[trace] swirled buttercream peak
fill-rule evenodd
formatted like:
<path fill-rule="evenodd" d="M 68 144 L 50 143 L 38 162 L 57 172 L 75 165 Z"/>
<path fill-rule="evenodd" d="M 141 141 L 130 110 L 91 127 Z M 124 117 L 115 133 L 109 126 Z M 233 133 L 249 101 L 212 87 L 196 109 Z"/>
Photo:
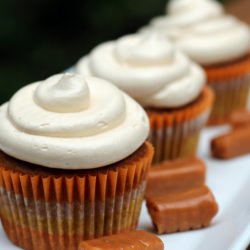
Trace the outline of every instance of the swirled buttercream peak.
<path fill-rule="evenodd" d="M 9 155 L 28 162 L 48 167 L 56 168 L 75 169 L 95 168 L 105 166 L 121 160 L 128 156 L 141 146 L 146 139 L 149 131 L 149 126 L 146 114 L 138 104 L 124 93 L 111 84 L 103 80 L 92 77 L 85 77 L 78 75 L 65 73 L 53 76 L 44 81 L 31 84 L 26 86 L 17 92 L 11 99 L 9 103 L 5 104 L 1 107 L 0 114 L 1 129 L 0 132 L 0 148 Z"/>
<path fill-rule="evenodd" d="M 163 36 L 154 32 L 150 33 L 128 35 L 114 41 L 104 43 L 94 48 L 90 55 L 81 59 L 77 65 L 77 70 L 80 74 L 97 76 L 110 81 L 129 94 L 145 107 L 166 108 L 173 108 L 180 107 L 189 103 L 196 99 L 200 94 L 205 83 L 205 75 L 202 69 L 197 65 L 191 61 L 183 54 L 179 51 Z"/>

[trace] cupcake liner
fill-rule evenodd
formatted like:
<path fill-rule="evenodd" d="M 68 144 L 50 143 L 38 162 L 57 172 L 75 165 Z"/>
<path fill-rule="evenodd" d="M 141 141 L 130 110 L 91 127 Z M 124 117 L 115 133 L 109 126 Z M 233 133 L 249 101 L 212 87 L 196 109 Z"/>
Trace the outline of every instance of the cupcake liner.
<path fill-rule="evenodd" d="M 151 129 L 149 139 L 154 146 L 155 150 L 155 156 L 153 162 L 155 164 L 164 161 L 187 157 L 195 155 L 197 147 L 200 132 L 206 123 L 210 112 L 213 101 L 213 92 L 209 87 L 205 87 L 199 98 L 195 101 L 187 106 L 173 110 L 156 110 L 148 109 L 147 112 L 149 117 Z"/>
<path fill-rule="evenodd" d="M 145 143 L 133 156 L 109 167 L 86 171 L 74 171 L 65 173 L 53 174 L 44 172 L 28 170 L 23 167 L 11 167 L 1 164 L 0 169 L 0 213 L 3 226 L 10 239 L 17 245 L 27 250 L 53 250 L 58 249 L 71 250 L 76 250 L 80 241 L 135 229 L 137 224 L 145 189 L 147 174 L 152 160 L 153 150 L 149 143 Z"/>
<path fill-rule="evenodd" d="M 214 66 L 210 66 L 204 67 L 205 72 L 206 70 L 207 77 L 209 82 L 218 82 L 232 79 L 244 76 L 249 74 L 250 72 L 250 52 L 249 54 L 242 58 L 236 61 L 225 64 L 216 65 Z"/>
<path fill-rule="evenodd" d="M 237 61 L 230 63 L 222 65 L 218 65 L 204 68 L 208 79 L 208 85 L 214 90 L 215 94 L 215 101 L 208 124 L 211 125 L 217 125 L 222 124 L 227 122 L 230 115 L 235 111 L 239 110 L 243 110 L 247 108 L 249 91 L 250 81 L 250 53 L 247 56 Z"/>
<path fill-rule="evenodd" d="M 209 86 L 214 89 L 215 95 L 215 102 L 207 125 L 217 125 L 222 124 L 228 122 L 230 115 L 234 112 L 238 110 L 246 110 L 248 105 L 248 101 L 250 82 L 250 74 L 245 76 L 237 77 L 233 79 L 229 79 L 224 81 L 216 82 L 209 82 Z"/>

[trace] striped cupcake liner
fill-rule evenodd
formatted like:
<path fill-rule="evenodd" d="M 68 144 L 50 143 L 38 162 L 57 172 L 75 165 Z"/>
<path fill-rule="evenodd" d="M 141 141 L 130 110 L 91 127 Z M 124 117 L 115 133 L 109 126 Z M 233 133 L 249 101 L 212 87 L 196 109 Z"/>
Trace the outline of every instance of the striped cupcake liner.
<path fill-rule="evenodd" d="M 249 91 L 250 81 L 250 53 L 242 58 L 236 61 L 225 64 L 218 65 L 206 67 L 204 69 L 206 73 L 208 81 L 208 85 L 214 90 L 215 94 L 215 101 L 208 124 L 211 125 L 217 125 L 222 124 L 227 122 L 230 115 L 234 112 L 238 110 L 243 110 L 247 108 Z"/>
<path fill-rule="evenodd" d="M 103 169 L 77 173 L 54 175 L 50 173 L 46 175 L 46 169 L 42 174 L 37 171 L 30 171 L 23 167 L 21 168 L 0 165 L 0 213 L 3 226 L 6 233 L 12 242 L 26 250 L 55 250 L 59 249 L 68 250 L 77 250 L 80 241 L 91 239 L 135 229 L 137 225 L 145 190 L 147 174 L 150 166 L 153 155 L 153 150 L 149 143 L 144 143 L 146 144 L 132 156 L 118 164 Z"/>
<path fill-rule="evenodd" d="M 200 97 L 196 101 L 189 105 L 174 111 L 147 110 L 150 122 L 151 128 L 149 140 L 153 145 L 155 149 L 155 154 L 153 164 L 156 164 L 167 160 L 171 160 L 193 156 L 196 154 L 197 147 L 201 130 L 205 125 L 208 119 L 213 101 L 213 93 L 209 87 L 206 87 Z"/>
<path fill-rule="evenodd" d="M 238 77 L 222 81 L 214 81 L 208 83 L 210 87 L 214 89 L 215 95 L 215 101 L 209 120 L 208 125 L 217 125 L 222 124 L 228 122 L 229 116 L 234 112 L 238 110 L 246 110 L 248 105 L 249 92 L 250 82 L 250 74 Z"/>

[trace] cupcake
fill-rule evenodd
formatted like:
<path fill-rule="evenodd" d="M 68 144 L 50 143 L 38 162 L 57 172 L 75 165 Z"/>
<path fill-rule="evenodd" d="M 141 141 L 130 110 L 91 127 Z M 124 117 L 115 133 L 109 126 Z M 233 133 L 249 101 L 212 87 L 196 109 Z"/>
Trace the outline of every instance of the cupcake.
<path fill-rule="evenodd" d="M 157 31 L 169 38 L 175 43 L 177 47 L 187 54 L 190 58 L 201 65 L 205 70 L 207 77 L 209 86 L 211 86 L 215 92 L 215 103 L 211 115 L 209 124 L 221 124 L 227 122 L 231 113 L 239 109 L 247 109 L 250 78 L 250 30 L 248 25 L 236 19 L 235 17 L 225 14 L 222 5 L 216 1 L 210 0 L 171 0 L 168 6 L 168 15 L 156 18 L 152 20 L 150 26 L 141 30 L 152 31 Z"/>
<path fill-rule="evenodd" d="M 147 174 L 153 157 L 153 148 L 146 140 L 149 130 L 149 124 L 146 113 L 134 100 L 106 81 L 92 77 L 87 77 L 71 74 L 60 74 L 51 77 L 44 81 L 28 85 L 20 90 L 11 98 L 10 102 L 0 106 L 0 121 L 1 125 L 0 136 L 0 216 L 5 232 L 13 243 L 27 250 L 76 250 L 80 241 L 131 230 L 136 227 L 144 194 Z"/>
<path fill-rule="evenodd" d="M 90 54 L 79 61 L 76 68 L 77 72 L 84 75 L 91 75 L 103 78 L 111 82 L 116 85 L 138 101 L 146 110 L 150 120 L 151 130 L 149 138 L 155 148 L 155 152 L 154 163 L 195 155 L 200 131 L 207 121 L 213 101 L 213 94 L 209 87 L 205 87 L 205 83 L 206 79 L 203 70 L 179 51 L 161 35 L 154 33 L 136 34 L 126 36 L 114 41 L 104 43 L 96 47 Z"/>

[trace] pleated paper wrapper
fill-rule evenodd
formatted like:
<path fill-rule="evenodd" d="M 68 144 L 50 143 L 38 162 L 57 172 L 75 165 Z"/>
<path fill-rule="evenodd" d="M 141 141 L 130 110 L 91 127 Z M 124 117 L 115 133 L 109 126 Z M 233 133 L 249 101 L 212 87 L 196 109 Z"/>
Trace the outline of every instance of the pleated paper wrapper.
<path fill-rule="evenodd" d="M 133 155 L 122 161 L 109 167 L 101 168 L 93 170 L 62 173 L 56 173 L 37 170 L 33 170 L 24 166 L 18 167 L 19 161 L 13 159 L 9 160 L 7 156 L 1 153 L 0 178 L 0 215 L 5 232 L 12 242 L 26 250 L 76 250 L 80 241 L 132 230 L 136 228 L 144 195 L 147 175 L 153 156 L 153 148 L 149 143 L 145 143 L 140 149 L 136 151 Z"/>
<path fill-rule="evenodd" d="M 214 90 L 215 94 L 215 101 L 209 120 L 208 125 L 218 125 L 222 124 L 227 123 L 229 118 L 232 113 L 238 110 L 246 110 L 248 105 L 249 92 L 250 82 L 250 53 L 249 55 L 237 61 L 228 64 L 222 65 L 213 66 L 204 68 L 206 72 L 208 80 L 208 85 Z"/>
<path fill-rule="evenodd" d="M 193 156 L 196 154 L 199 137 L 202 128 L 206 125 L 214 99 L 213 91 L 209 87 L 205 87 L 199 98 L 192 103 L 182 108 L 171 110 L 156 110 L 148 109 L 147 112 L 149 117 L 151 129 L 149 140 L 153 145 L 155 149 L 155 154 L 153 162 L 155 164 L 165 161 Z"/>

